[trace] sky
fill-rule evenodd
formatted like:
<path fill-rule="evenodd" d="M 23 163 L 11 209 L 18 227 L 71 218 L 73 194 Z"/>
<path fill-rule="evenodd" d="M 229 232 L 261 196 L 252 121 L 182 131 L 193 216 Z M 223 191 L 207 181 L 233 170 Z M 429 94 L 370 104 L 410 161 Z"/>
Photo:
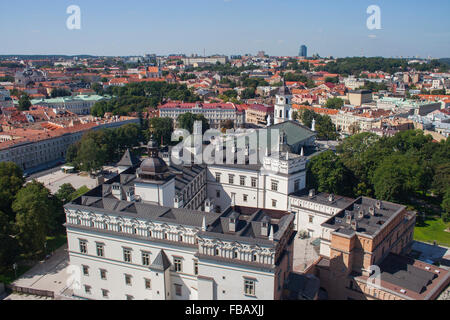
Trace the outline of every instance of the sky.
<path fill-rule="evenodd" d="M 308 48 L 308 55 L 318 54 L 322 56 L 344 57 L 351 56 L 418 57 L 425 58 L 429 56 L 436 58 L 450 57 L 450 1 L 445 0 L 226 0 L 40 0 L 0 0 L 0 54 L 60 54 L 75 55 L 82 54 L 114 56 L 142 55 L 152 53 L 162 55 L 183 53 L 187 55 L 196 54 L 202 55 L 223 54 L 227 55 L 254 54 L 262 50 L 273 56 L 298 56 L 300 45 L 305 44 Z M 66 11 L 71 4 L 80 7 L 81 30 L 69 30 L 65 24 L 70 15 Z M 370 15 L 366 9 L 371 5 L 379 5 L 381 16 L 381 29 L 369 30 L 366 23 Z"/>

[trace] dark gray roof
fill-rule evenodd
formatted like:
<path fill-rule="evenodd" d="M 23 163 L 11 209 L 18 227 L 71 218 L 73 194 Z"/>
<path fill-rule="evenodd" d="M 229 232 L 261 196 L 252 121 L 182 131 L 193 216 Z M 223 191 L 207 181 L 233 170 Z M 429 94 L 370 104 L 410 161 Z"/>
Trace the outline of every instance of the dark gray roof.
<path fill-rule="evenodd" d="M 438 277 L 435 273 L 413 266 L 414 260 L 409 258 L 390 253 L 380 265 L 381 275 L 381 280 L 398 286 L 406 290 L 409 290 L 420 294 L 426 290 L 427 286 L 431 284 L 433 279 Z"/>
<path fill-rule="evenodd" d="M 297 198 L 308 201 L 336 208 L 343 209 L 347 207 L 355 201 L 355 199 L 345 197 L 337 195 L 332 195 L 332 201 L 330 201 L 330 193 L 314 193 L 314 196 L 310 197 L 309 194 L 309 190 L 305 189 L 289 195 L 292 197 Z"/>
<path fill-rule="evenodd" d="M 164 250 L 160 250 L 158 254 L 151 265 L 150 266 L 151 269 L 154 269 L 164 271 L 168 269 L 171 265 L 171 263 L 169 259 L 165 253 Z"/>
<path fill-rule="evenodd" d="M 127 149 L 122 158 L 117 164 L 117 166 L 132 167 L 139 163 L 140 161 L 131 153 L 129 149 Z"/>
<path fill-rule="evenodd" d="M 348 206 L 342 209 L 339 213 L 321 225 L 335 229 L 335 232 L 350 236 L 356 232 L 361 233 L 367 236 L 375 236 L 385 225 L 406 208 L 405 206 L 385 201 L 379 201 L 378 200 L 365 197 L 360 197 Z M 350 216 L 352 220 L 357 221 L 357 230 L 352 229 L 351 224 L 347 223 L 346 216 Z M 377 208 L 376 203 L 381 202 L 381 209 Z M 374 210 L 374 214 L 369 213 L 371 209 Z M 363 216 L 359 216 L 361 212 Z"/>

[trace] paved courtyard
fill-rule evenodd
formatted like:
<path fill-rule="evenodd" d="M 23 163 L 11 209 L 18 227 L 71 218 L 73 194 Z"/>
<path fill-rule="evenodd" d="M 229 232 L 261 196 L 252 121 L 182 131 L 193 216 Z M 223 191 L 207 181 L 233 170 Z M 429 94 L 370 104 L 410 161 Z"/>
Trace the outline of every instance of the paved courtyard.
<path fill-rule="evenodd" d="M 69 297 L 71 292 L 68 289 L 68 282 L 70 275 L 68 271 L 69 263 L 69 258 L 67 250 L 67 244 L 60 248 L 61 249 L 56 250 L 52 257 L 47 260 L 36 265 L 11 285 L 19 287 L 36 290 L 41 290 L 53 292 L 56 298 L 57 299 L 61 299 L 61 295 L 66 295 Z M 11 294 L 5 300 L 48 300 L 52 298 L 39 297 L 25 294 Z"/>
<path fill-rule="evenodd" d="M 76 173 L 71 174 L 67 174 L 60 171 L 51 172 L 36 179 L 38 181 L 42 183 L 54 194 L 59 190 L 60 186 L 64 184 L 69 183 L 76 189 L 85 186 L 91 189 L 97 187 L 97 180 L 93 179 L 88 176 L 82 176 Z M 109 167 L 105 167 L 104 170 L 116 171 L 118 168 Z"/>

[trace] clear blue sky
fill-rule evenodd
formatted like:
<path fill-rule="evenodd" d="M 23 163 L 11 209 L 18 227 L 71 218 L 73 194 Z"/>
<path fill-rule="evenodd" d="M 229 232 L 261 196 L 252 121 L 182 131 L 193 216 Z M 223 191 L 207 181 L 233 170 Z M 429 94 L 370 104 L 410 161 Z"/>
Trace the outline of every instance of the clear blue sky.
<path fill-rule="evenodd" d="M 147 53 L 168 54 L 173 53 L 202 54 L 205 48 L 207 55 L 218 53 L 230 55 L 234 54 L 257 53 L 260 49 L 271 55 L 297 55 L 301 44 L 307 44 L 310 55 L 318 53 L 322 56 L 417 56 L 450 57 L 450 1 L 446 0 L 239 0 L 72 0 L 1 0 L 0 5 L 0 31 L 1 37 L 0 54 L 82 54 L 105 55 L 141 55 Z M 73 3 L 81 8 L 81 30 L 67 30 L 66 25 L 66 8 Z M 381 7 L 381 30 L 367 30 L 367 7 L 373 3 Z"/>

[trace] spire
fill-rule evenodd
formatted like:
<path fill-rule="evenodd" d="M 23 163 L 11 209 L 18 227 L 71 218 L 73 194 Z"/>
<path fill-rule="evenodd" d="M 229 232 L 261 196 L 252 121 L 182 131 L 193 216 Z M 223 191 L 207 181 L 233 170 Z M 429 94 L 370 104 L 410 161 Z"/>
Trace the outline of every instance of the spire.
<path fill-rule="evenodd" d="M 202 227 L 202 231 L 206 231 L 207 226 L 206 225 L 206 216 L 203 216 Z"/>
<path fill-rule="evenodd" d="M 271 225 L 269 235 L 269 237 L 268 237 L 270 241 L 273 241 L 274 239 L 274 234 L 273 225 Z"/>

